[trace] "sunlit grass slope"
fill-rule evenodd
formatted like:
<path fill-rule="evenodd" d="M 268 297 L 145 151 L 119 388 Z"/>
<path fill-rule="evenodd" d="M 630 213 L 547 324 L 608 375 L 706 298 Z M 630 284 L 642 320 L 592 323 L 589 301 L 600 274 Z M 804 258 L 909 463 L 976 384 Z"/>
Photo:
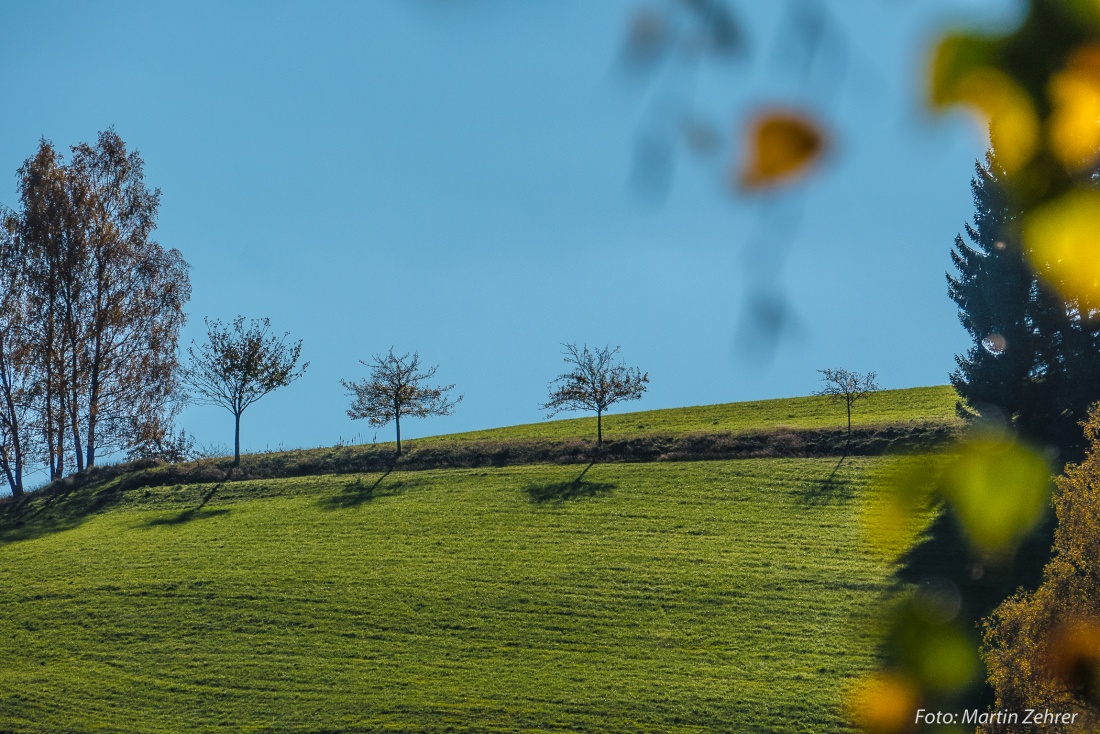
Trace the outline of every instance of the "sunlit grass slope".
<path fill-rule="evenodd" d="M 308 478 L 132 490 L 108 511 L 82 518 L 66 517 L 66 499 L 59 499 L 21 527 L 0 527 L 0 730 L 23 732 L 90 731 L 176 732 L 229 731 L 327 732 L 346 731 L 831 732 L 845 730 L 836 707 L 837 692 L 850 677 L 873 666 L 873 646 L 864 619 L 887 579 L 857 539 L 857 504 L 869 490 L 865 478 L 878 459 L 854 458 L 827 482 L 836 460 L 793 459 L 591 466 L 547 466 Z"/>
<path fill-rule="evenodd" d="M 684 435 L 688 433 L 753 432 L 773 430 L 777 428 L 840 428 L 846 426 L 846 412 L 843 403 L 823 395 L 626 413 L 618 412 L 603 417 L 604 439 L 628 438 L 644 434 Z M 853 409 L 853 426 L 909 425 L 927 423 L 959 424 L 955 409 L 957 394 L 950 385 L 879 391 L 856 403 Z M 533 440 L 558 440 L 596 435 L 596 417 L 585 417 L 433 437 L 427 441 L 483 440 L 488 441 Z M 615 407 L 621 410 L 630 404 Z"/>

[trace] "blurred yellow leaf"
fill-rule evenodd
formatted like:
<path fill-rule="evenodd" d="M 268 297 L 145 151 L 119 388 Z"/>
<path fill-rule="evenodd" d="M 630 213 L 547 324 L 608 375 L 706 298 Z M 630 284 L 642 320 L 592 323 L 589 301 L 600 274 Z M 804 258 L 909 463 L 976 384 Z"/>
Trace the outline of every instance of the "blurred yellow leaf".
<path fill-rule="evenodd" d="M 873 549 L 890 558 L 896 558 L 909 547 L 923 528 L 922 518 L 926 515 L 934 501 L 932 493 L 937 484 L 938 470 L 932 457 L 915 456 L 899 460 L 889 465 L 875 475 L 863 514 L 863 522 L 866 535 Z"/>
<path fill-rule="evenodd" d="M 1090 45 L 1076 50 L 1070 57 L 1065 69 L 1052 76 L 1049 85 L 1049 94 L 1053 108 L 1049 122 L 1049 134 L 1052 151 L 1067 168 L 1078 170 L 1085 169 L 1095 162 L 1100 154 L 1100 46 Z"/>
<path fill-rule="evenodd" d="M 932 106 L 941 110 L 957 104 L 962 104 L 981 114 L 983 125 L 987 124 L 991 142 L 1000 163 L 1008 174 L 1012 174 L 1027 164 L 1039 149 L 1041 140 L 1041 123 L 1030 97 L 1012 78 L 997 68 L 998 40 L 990 38 L 966 34 L 945 36 L 935 50 L 929 75 L 929 89 Z"/>
<path fill-rule="evenodd" d="M 1048 504 L 1050 485 L 1050 470 L 1045 460 L 1032 449 L 1004 438 L 984 438 L 963 442 L 957 448 L 957 452 L 942 474 L 940 491 L 951 504 L 970 540 L 980 549 L 994 553 L 1008 551 L 1040 521 Z"/>
<path fill-rule="evenodd" d="M 1025 245 L 1036 271 L 1046 277 L 1065 299 L 1080 304 L 1084 312 L 1100 307 L 1100 191 L 1077 189 L 1033 210 L 1025 217 L 1022 231 Z"/>
<path fill-rule="evenodd" d="M 879 672 L 860 678 L 850 690 L 846 698 L 848 717 L 863 730 L 877 734 L 889 734 L 912 730 L 920 692 L 918 688 L 908 677 L 895 673 Z"/>
<path fill-rule="evenodd" d="M 944 36 L 934 50 L 929 71 L 928 88 L 930 102 L 933 108 L 942 110 L 961 101 L 958 92 L 958 88 L 962 79 L 978 68 L 989 68 L 993 66 L 997 43 L 996 39 L 968 34 L 952 34 Z"/>
<path fill-rule="evenodd" d="M 746 189 L 760 189 L 773 187 L 787 183 L 805 174 L 821 157 L 827 146 L 825 133 L 815 122 L 798 112 L 784 111 L 768 111 L 757 116 L 750 125 L 746 142 L 745 160 L 738 178 L 739 185 Z"/>

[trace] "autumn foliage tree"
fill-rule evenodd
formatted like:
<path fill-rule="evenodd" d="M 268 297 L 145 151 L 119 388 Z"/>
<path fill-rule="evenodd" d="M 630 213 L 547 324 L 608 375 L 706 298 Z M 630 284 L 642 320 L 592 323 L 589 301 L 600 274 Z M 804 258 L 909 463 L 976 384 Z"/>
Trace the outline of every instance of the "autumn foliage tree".
<path fill-rule="evenodd" d="M 549 400 L 541 406 L 549 411 L 548 418 L 561 412 L 580 410 L 596 412 L 597 418 L 597 446 L 602 446 L 602 415 L 612 405 L 619 402 L 641 398 L 649 381 L 648 374 L 614 360 L 621 347 L 612 349 L 608 346 L 591 350 L 585 345 L 579 348 L 575 343 L 564 344 L 564 362 L 573 366 L 571 370 L 558 376 L 549 386 Z"/>
<path fill-rule="evenodd" d="M 435 376 L 437 365 L 422 371 L 418 352 L 396 356 L 391 347 L 386 355 L 373 355 L 373 362 L 359 361 L 371 370 L 370 377 L 357 382 L 341 380 L 342 385 L 354 400 L 347 413 L 351 419 L 367 419 L 371 426 L 382 427 L 393 421 L 396 427 L 396 455 L 402 454 L 400 423 L 402 416 L 421 417 L 450 415 L 463 396 L 450 401 L 445 394 L 454 389 L 454 384 L 433 387 L 423 384 Z"/>
<path fill-rule="evenodd" d="M 96 465 L 99 455 L 125 449 L 167 424 L 178 394 L 178 336 L 185 319 L 183 308 L 191 295 L 187 264 L 177 250 L 164 248 L 153 239 L 161 192 L 144 184 L 144 162 L 112 128 L 99 134 L 95 144 L 83 143 L 73 147 L 68 161 L 45 139 L 18 171 L 19 203 L 17 210 L 5 215 L 4 332 L 5 393 L 9 400 L 5 414 L 13 475 L 26 454 L 16 459 L 14 420 L 17 411 L 32 417 L 44 447 L 51 479 Z"/>
<path fill-rule="evenodd" d="M 21 267 L 19 252 L 15 247 L 14 219 L 9 213 L 0 227 L 0 467 L 13 495 L 20 496 L 24 493 L 23 476 L 35 438 L 33 408 L 36 395 L 36 354 L 37 348 L 31 328 L 32 319 L 27 307 L 25 269 Z"/>
<path fill-rule="evenodd" d="M 1071 466 L 1056 482 L 1054 505 L 1058 521 L 1051 558 L 1044 571 L 1044 582 L 1033 592 L 1020 592 L 1002 604 L 986 623 L 984 656 L 996 697 L 996 709 L 1016 711 L 1033 708 L 1079 713 L 1073 731 L 1095 731 L 1100 725 L 1100 403 L 1092 408 L 1083 424 L 1089 447 L 1082 463 Z M 1016 731 L 1012 726 L 991 725 L 983 731 L 991 733 Z"/>

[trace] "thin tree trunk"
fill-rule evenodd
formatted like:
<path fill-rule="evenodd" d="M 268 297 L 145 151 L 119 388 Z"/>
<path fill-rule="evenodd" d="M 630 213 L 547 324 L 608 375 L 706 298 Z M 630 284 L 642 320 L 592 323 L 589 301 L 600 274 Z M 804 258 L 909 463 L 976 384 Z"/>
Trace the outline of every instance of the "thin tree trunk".
<path fill-rule="evenodd" d="M 90 468 L 95 464 L 100 384 L 100 374 L 103 367 L 103 339 L 105 328 L 103 313 L 104 307 L 102 302 L 105 278 L 104 273 L 105 266 L 97 250 L 96 299 L 94 317 L 92 322 L 94 326 L 94 348 L 90 367 L 89 384 L 88 424 L 86 440 L 87 450 L 86 466 Z"/>
<path fill-rule="evenodd" d="M 847 413 L 847 443 L 850 444 L 851 434 L 851 402 L 846 401 Z"/>
<path fill-rule="evenodd" d="M 77 472 L 83 471 L 84 467 L 83 443 L 80 436 L 79 407 L 78 341 L 76 337 L 74 323 L 75 319 L 72 310 L 70 294 L 66 303 L 66 328 L 71 356 L 70 360 L 71 372 L 70 399 L 69 408 L 72 434 L 74 445 L 74 457 Z"/>
<path fill-rule="evenodd" d="M 399 456 L 401 455 L 401 443 L 400 420 L 400 414 L 395 411 L 396 434 L 396 438 L 397 446 L 396 455 Z"/>
<path fill-rule="evenodd" d="M 54 395 L 53 362 L 52 344 L 54 331 L 51 310 L 47 315 L 47 329 L 46 344 L 44 348 L 45 358 L 45 423 L 44 432 L 47 443 L 50 465 L 50 481 L 56 480 L 60 475 L 58 456 L 60 452 L 60 441 L 55 442 L 54 427 Z"/>
<path fill-rule="evenodd" d="M 239 467 L 240 461 L 240 419 L 241 413 L 237 411 L 234 412 L 235 418 L 235 427 L 234 450 L 234 465 Z"/>
<path fill-rule="evenodd" d="M 597 418 L 598 438 L 597 445 L 598 447 L 602 446 L 602 410 L 597 410 Z"/>
<path fill-rule="evenodd" d="M 84 457 L 82 449 L 82 442 L 80 434 L 78 417 L 77 412 L 77 405 L 74 394 L 73 398 L 70 402 L 70 413 L 71 429 L 74 445 L 74 459 L 76 463 L 76 471 L 81 472 L 84 468 Z"/>
<path fill-rule="evenodd" d="M 63 385 L 58 385 L 58 401 L 56 434 L 55 438 L 56 442 L 57 460 L 57 478 L 64 477 L 65 471 L 65 451 L 64 447 L 65 437 L 67 427 L 65 421 L 66 412 L 65 397 L 65 389 Z"/>
<path fill-rule="evenodd" d="M 13 496 L 22 496 L 22 474 L 23 458 L 20 437 L 20 433 L 23 429 L 13 395 L 13 387 L 8 378 L 9 373 L 9 364 L 7 358 L 7 347 L 0 332 L 0 384 L 3 388 L 5 403 L 6 422 L 10 429 L 12 445 L 12 455 L 9 460 L 5 455 L 4 460 L 5 471 Z"/>
<path fill-rule="evenodd" d="M 95 350 L 90 379 L 90 388 L 88 414 L 88 424 L 86 440 L 86 466 L 90 468 L 94 466 L 96 455 L 96 432 L 98 413 L 99 387 L 99 373 L 101 357 L 100 353 L 101 349 L 99 336 L 97 333 Z"/>
<path fill-rule="evenodd" d="M 12 473 L 8 462 L 4 460 L 4 472 L 13 496 L 18 497 L 23 495 L 22 488 L 17 483 Z"/>
<path fill-rule="evenodd" d="M 72 432 L 74 445 L 74 459 L 76 463 L 76 472 L 81 472 L 84 468 L 84 457 L 82 449 L 78 423 L 75 414 L 70 416 L 71 425 L 70 427 Z"/>

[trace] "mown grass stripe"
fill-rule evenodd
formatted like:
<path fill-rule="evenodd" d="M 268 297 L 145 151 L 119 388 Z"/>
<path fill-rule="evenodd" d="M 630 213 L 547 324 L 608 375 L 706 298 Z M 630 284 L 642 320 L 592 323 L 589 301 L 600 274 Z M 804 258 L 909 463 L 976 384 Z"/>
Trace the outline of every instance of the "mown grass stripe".
<path fill-rule="evenodd" d="M 664 731 L 845 731 L 834 695 L 845 680 L 874 664 L 873 639 L 863 630 L 869 603 L 884 589 L 886 572 L 859 544 L 854 509 L 868 491 L 867 475 L 880 459 L 850 459 L 840 471 L 847 484 L 836 494 L 813 493 L 837 462 L 811 459 L 594 466 L 583 479 L 604 489 L 536 502 L 529 488 L 569 484 L 578 470 L 552 466 L 421 472 L 414 477 L 389 476 L 400 491 L 361 497 L 353 476 L 239 482 L 188 516 L 210 489 L 202 485 L 131 491 L 97 515 L 66 518 L 64 498 L 55 503 L 56 523 L 27 528 L 26 538 L 0 542 L 0 659 L 20 684 L 0 690 L 0 730 L 218 731 L 257 727 L 278 731 Z"/>

